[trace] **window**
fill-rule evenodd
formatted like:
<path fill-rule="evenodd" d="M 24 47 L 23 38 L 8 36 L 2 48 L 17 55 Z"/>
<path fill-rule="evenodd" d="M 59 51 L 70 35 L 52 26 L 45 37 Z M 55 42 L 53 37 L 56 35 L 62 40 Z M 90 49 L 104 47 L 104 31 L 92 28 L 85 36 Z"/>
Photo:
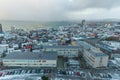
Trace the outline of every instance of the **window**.
<path fill-rule="evenodd" d="M 89 56 L 94 59 L 96 59 L 92 56 Z"/>
<path fill-rule="evenodd" d="M 93 62 L 95 62 L 91 57 L 87 57 Z"/>

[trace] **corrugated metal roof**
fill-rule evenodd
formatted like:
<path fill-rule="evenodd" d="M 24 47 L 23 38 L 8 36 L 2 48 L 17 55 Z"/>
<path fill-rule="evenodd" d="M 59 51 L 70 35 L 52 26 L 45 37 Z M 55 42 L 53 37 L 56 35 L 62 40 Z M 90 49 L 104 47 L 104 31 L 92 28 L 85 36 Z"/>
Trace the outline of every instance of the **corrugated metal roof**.
<path fill-rule="evenodd" d="M 80 48 L 82 47 L 78 46 L 65 46 L 61 45 L 63 46 L 60 45 L 58 46 L 43 46 L 43 48 L 77 48 L 75 49 Z"/>
<path fill-rule="evenodd" d="M 57 60 L 57 52 L 52 52 L 54 53 L 50 52 L 51 53 L 47 52 L 48 53 L 44 52 L 37 53 L 29 52 L 15 52 L 13 53 L 8 54 L 6 57 L 2 58 L 5 59 L 24 59 L 22 60 L 26 59 L 30 59 L 34 60 L 38 59 L 49 60 Z"/>

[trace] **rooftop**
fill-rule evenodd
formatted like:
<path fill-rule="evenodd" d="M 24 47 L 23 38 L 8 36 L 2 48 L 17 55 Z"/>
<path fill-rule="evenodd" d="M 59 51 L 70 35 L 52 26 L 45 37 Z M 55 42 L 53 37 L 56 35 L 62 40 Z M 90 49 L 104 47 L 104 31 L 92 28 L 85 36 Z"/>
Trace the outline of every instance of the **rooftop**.
<path fill-rule="evenodd" d="M 91 48 L 90 45 L 89 47 L 87 43 L 83 41 L 78 41 L 80 42 L 76 42 L 83 48 L 89 50 Z"/>
<path fill-rule="evenodd" d="M 104 56 L 108 56 L 104 53 L 102 52 L 96 52 L 93 50 L 88 51 L 96 57 Z"/>
<path fill-rule="evenodd" d="M 78 64 L 79 66 L 79 61 L 78 60 L 70 59 L 69 58 L 69 62 L 68 60 L 69 64 Z"/>
<path fill-rule="evenodd" d="M 48 60 L 57 60 L 57 53 L 53 52 L 54 53 L 50 52 L 51 53 L 47 52 L 48 53 L 44 52 L 37 53 L 29 52 L 16 52 L 8 54 L 5 58 L 4 56 L 4 59 L 23 59 L 21 60 L 26 59 L 31 59 L 35 60 L 39 59 Z"/>
<path fill-rule="evenodd" d="M 81 41 L 79 42 L 83 49 L 85 49 L 91 53 L 93 55 L 97 57 L 104 56 L 108 56 L 102 52 L 103 51 L 97 50 L 99 49 L 91 45 L 84 41 Z"/>
<path fill-rule="evenodd" d="M 65 46 L 61 45 L 63 46 L 59 45 L 57 46 L 43 46 L 43 48 L 82 48 L 79 46 L 69 46 L 63 45 Z"/>

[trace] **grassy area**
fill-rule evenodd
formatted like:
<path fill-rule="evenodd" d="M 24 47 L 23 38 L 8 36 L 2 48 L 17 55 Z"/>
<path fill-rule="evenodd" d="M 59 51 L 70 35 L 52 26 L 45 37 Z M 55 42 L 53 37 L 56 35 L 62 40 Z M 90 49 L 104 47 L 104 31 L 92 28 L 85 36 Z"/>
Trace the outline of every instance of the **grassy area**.
<path fill-rule="evenodd" d="M 63 58 L 59 57 L 57 61 L 57 67 L 60 68 L 64 68 L 64 62 Z"/>

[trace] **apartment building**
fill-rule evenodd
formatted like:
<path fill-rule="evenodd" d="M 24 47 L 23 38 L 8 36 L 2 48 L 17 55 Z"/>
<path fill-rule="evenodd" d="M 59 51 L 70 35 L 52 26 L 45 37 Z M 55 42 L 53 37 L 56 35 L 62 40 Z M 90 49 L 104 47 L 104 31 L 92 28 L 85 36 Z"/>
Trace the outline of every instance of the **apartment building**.
<path fill-rule="evenodd" d="M 88 64 L 92 67 L 94 68 L 101 67 L 106 67 L 108 63 L 108 55 L 104 54 L 101 50 L 100 52 L 100 49 L 93 46 L 87 43 L 88 42 L 81 41 L 80 44 L 82 46 L 83 50 L 83 56 L 87 63 Z"/>

